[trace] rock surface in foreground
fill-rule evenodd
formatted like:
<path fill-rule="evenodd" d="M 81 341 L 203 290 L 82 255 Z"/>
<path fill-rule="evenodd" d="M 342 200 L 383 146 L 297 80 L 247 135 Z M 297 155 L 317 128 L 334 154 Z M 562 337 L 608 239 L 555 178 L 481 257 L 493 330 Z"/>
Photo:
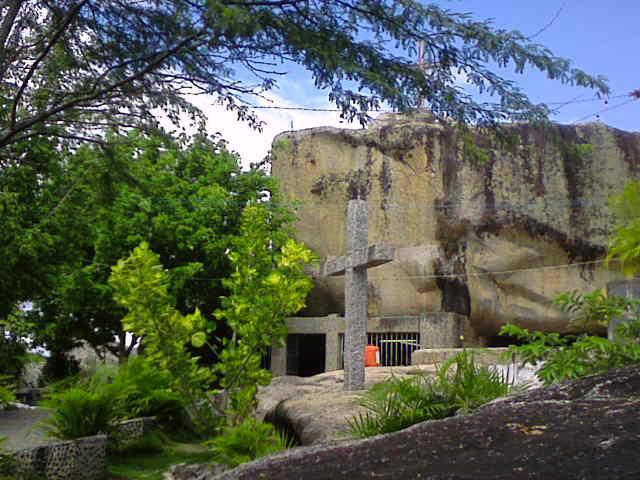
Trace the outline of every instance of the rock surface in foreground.
<path fill-rule="evenodd" d="M 348 420 L 363 410 L 358 404 L 359 392 L 344 392 L 344 372 L 340 370 L 303 378 L 293 376 L 275 377 L 269 386 L 261 388 L 258 396 L 259 402 L 256 417 L 260 420 L 266 420 L 294 434 L 300 445 L 311 445 L 348 439 Z M 409 367 L 390 367 L 366 368 L 365 383 L 366 389 L 393 376 L 397 377 L 433 372 L 435 367 L 427 365 Z"/>
<path fill-rule="evenodd" d="M 306 480 L 373 479 L 519 479 L 640 479 L 640 463 L 637 457 L 640 445 L 640 366 L 634 366 L 576 382 L 532 391 L 520 396 L 494 402 L 469 415 L 422 423 L 400 432 L 359 441 L 353 441 L 332 445 L 300 448 L 250 463 L 210 479 L 222 480 L 241 479 L 302 479 Z"/>

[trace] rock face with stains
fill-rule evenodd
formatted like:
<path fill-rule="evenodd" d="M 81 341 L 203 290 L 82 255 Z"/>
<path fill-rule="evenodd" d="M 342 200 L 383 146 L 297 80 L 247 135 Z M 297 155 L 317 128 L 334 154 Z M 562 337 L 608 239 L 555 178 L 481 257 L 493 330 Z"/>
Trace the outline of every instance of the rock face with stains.
<path fill-rule="evenodd" d="M 299 203 L 297 235 L 323 258 L 345 254 L 345 211 L 348 198 L 367 198 L 369 207 L 369 243 L 388 243 L 397 246 L 396 261 L 379 268 L 369 276 L 369 314 L 377 316 L 416 315 L 426 311 L 451 311 L 469 315 L 477 334 L 492 338 L 503 324 L 510 322 L 540 330 L 566 330 L 568 320 L 551 303 L 557 293 L 568 290 L 590 290 L 622 276 L 598 263 L 586 263 L 601 259 L 613 224 L 606 202 L 611 193 L 620 191 L 628 179 L 640 177 L 640 134 L 615 130 L 601 124 L 539 128 L 523 125 L 511 126 L 512 138 L 501 142 L 459 131 L 436 122 L 430 115 L 385 117 L 366 130 L 344 130 L 327 127 L 284 133 L 274 139 L 272 173 L 280 180 L 285 198 Z M 321 315 L 344 312 L 343 282 L 340 278 L 319 279 L 310 298 L 306 315 Z M 571 263 L 573 267 L 557 267 Z"/>
<path fill-rule="evenodd" d="M 298 448 L 242 466 L 213 478 L 217 480 L 292 479 L 318 480 L 411 479 L 451 480 L 474 479 L 576 479 L 607 480 L 640 478 L 640 463 L 636 457 L 640 447 L 640 367 L 635 366 L 559 386 L 534 390 L 520 396 L 495 401 L 470 414 L 437 421 L 425 422 L 396 433 L 331 445 Z"/>

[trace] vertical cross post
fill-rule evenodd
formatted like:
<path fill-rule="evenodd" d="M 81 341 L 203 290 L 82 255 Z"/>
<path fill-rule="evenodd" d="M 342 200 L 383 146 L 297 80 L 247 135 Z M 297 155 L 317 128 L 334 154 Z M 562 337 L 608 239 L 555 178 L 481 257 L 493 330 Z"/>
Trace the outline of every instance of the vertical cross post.
<path fill-rule="evenodd" d="M 368 246 L 368 206 L 366 201 L 358 199 L 349 201 L 347 208 L 347 251 L 345 256 L 328 259 L 321 268 L 320 275 L 327 277 L 345 275 L 345 319 L 346 325 L 344 341 L 344 362 L 345 390 L 359 390 L 364 388 L 365 374 L 365 364 L 364 359 L 367 336 L 367 318 L 368 303 L 367 292 L 368 288 L 367 269 L 384 264 L 393 260 L 395 252 L 394 247 L 387 245 L 374 245 Z"/>
<path fill-rule="evenodd" d="M 368 298 L 367 293 L 368 287 L 367 268 L 359 265 L 345 267 L 345 312 L 346 322 L 344 356 L 345 389 L 356 390 L 363 389 L 365 380 L 364 357 L 366 343 Z M 348 202 L 347 215 L 347 249 L 348 255 L 357 252 L 366 252 L 368 248 L 368 208 L 366 200 L 352 200 Z"/>

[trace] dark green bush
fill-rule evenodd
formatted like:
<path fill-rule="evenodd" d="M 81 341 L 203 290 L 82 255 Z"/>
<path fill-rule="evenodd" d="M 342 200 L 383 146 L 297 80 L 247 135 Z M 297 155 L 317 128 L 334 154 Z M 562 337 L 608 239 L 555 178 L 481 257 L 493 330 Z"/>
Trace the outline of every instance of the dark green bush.
<path fill-rule="evenodd" d="M 207 443 L 211 448 L 214 461 L 232 468 L 244 463 L 281 451 L 291 446 L 291 441 L 277 431 L 272 424 L 260 422 L 250 417 L 238 425 L 226 427 L 221 435 Z"/>
<path fill-rule="evenodd" d="M 42 373 L 42 383 L 47 384 L 65 379 L 77 375 L 80 371 L 79 362 L 72 356 L 63 352 L 53 352 L 46 360 Z"/>
<path fill-rule="evenodd" d="M 145 416 L 156 416 L 161 424 L 169 425 L 174 424 L 181 418 L 184 410 L 184 403 L 182 398 L 176 391 L 171 388 L 171 380 L 168 373 L 157 368 L 145 358 L 137 357 L 129 359 L 128 363 L 120 367 L 112 381 L 111 389 L 114 391 L 116 414 L 120 419 L 128 419 Z"/>
<path fill-rule="evenodd" d="M 5 452 L 3 445 L 5 441 L 4 437 L 0 437 L 0 480 L 15 480 L 18 472 L 17 469 L 18 465 L 13 455 Z"/>
<path fill-rule="evenodd" d="M 0 375 L 0 410 L 4 409 L 12 402 L 16 401 L 13 391 L 12 387 L 10 383 L 13 380 L 11 376 Z"/>
<path fill-rule="evenodd" d="M 52 409 L 52 416 L 43 423 L 48 430 L 50 435 L 60 439 L 69 440 L 109 432 L 111 423 L 114 419 L 114 398 L 102 391 L 98 392 L 92 392 L 77 386 L 60 393 L 54 393 L 44 402 L 44 406 Z"/>
<path fill-rule="evenodd" d="M 509 393 L 510 385 L 504 376 L 497 370 L 476 365 L 473 359 L 473 354 L 464 351 L 438 368 L 435 377 L 421 375 L 405 378 L 396 378 L 376 385 L 361 397 L 360 404 L 368 411 L 352 418 L 349 423 L 350 429 L 354 436 L 362 438 L 380 434 L 394 432 L 423 421 L 445 418 L 458 412 L 466 413 L 489 401 Z"/>
<path fill-rule="evenodd" d="M 26 346 L 15 337 L 7 335 L 2 331 L 0 329 L 0 373 L 12 378 L 13 383 L 17 382 L 22 374 L 27 357 Z"/>

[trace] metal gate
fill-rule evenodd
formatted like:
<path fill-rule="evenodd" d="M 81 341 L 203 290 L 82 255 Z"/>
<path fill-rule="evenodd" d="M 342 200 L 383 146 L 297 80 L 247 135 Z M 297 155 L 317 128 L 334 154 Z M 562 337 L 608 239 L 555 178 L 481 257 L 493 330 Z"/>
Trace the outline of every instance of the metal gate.
<path fill-rule="evenodd" d="M 411 365 L 411 356 L 413 351 L 420 348 L 420 336 L 419 332 L 386 332 L 382 333 L 367 333 L 367 344 L 380 347 L 380 363 L 384 366 L 406 366 Z M 344 368 L 344 334 L 340 334 L 340 345 L 339 368 Z"/>

